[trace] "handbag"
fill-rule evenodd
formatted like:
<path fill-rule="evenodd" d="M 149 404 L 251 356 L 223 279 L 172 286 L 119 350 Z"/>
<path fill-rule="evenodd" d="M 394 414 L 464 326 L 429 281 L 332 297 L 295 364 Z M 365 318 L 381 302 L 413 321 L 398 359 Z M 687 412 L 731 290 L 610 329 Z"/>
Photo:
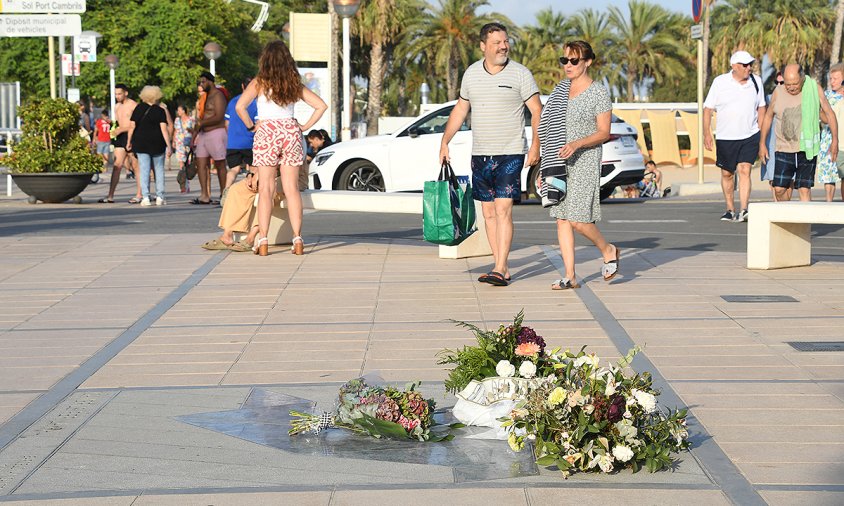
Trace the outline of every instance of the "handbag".
<path fill-rule="evenodd" d="M 459 183 L 449 162 L 444 160 L 437 181 L 425 181 L 423 191 L 423 236 L 426 241 L 436 244 L 451 246 L 459 244 L 475 231 L 475 207 L 471 195 L 471 185 Z"/>
<path fill-rule="evenodd" d="M 193 149 L 189 148 L 187 151 L 186 156 L 185 168 L 186 176 L 188 180 L 193 180 L 197 173 L 197 169 L 195 153 Z"/>
<path fill-rule="evenodd" d="M 541 171 L 541 181 L 542 187 L 540 190 L 540 195 L 542 199 L 542 206 L 546 208 L 556 205 L 565 200 L 567 193 L 567 169 L 565 165 L 555 165 L 548 167 L 546 171 Z"/>

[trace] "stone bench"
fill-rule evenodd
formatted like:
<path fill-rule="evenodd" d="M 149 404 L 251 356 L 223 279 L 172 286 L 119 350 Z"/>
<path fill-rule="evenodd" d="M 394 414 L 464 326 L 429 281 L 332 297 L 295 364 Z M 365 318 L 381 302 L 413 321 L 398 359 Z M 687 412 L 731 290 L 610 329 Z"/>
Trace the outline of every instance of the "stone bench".
<path fill-rule="evenodd" d="M 415 214 L 419 215 L 421 220 L 423 205 L 422 193 L 393 193 L 321 190 L 306 190 L 301 193 L 304 208 L 313 210 Z M 439 246 L 439 257 L 452 259 L 492 255 L 488 242 L 480 203 L 476 202 L 476 225 L 478 230 L 457 246 Z M 291 244 L 293 235 L 284 201 L 281 205 L 274 207 L 268 234 L 270 244 Z M 306 216 L 304 225 L 308 225 Z"/>
<path fill-rule="evenodd" d="M 764 203 L 751 203 L 748 208 L 747 265 L 748 269 L 771 269 L 811 265 L 811 224 L 844 224 L 844 205 L 838 203 L 816 202 L 766 202 Z"/>

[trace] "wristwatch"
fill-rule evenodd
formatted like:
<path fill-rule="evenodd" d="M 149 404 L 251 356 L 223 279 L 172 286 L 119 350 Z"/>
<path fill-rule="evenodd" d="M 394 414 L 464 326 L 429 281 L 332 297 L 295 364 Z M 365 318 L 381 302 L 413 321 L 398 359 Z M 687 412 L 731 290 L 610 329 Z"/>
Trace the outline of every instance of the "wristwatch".
<path fill-rule="evenodd" d="M 247 128 L 248 131 L 253 132 L 256 130 L 256 125 L 254 122 L 252 126 Z"/>

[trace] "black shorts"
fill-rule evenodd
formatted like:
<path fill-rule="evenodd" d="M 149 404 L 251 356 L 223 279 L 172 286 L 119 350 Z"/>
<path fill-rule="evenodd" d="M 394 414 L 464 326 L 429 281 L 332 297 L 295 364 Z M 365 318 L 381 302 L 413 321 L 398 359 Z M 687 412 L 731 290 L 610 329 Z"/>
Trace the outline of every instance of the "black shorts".
<path fill-rule="evenodd" d="M 126 149 L 127 144 L 128 140 L 128 133 L 121 133 L 111 141 L 114 148 Z"/>
<path fill-rule="evenodd" d="M 253 161 L 253 153 L 252 149 L 227 149 L 226 156 L 227 168 L 233 168 L 241 166 L 245 164 L 251 166 Z"/>
<path fill-rule="evenodd" d="M 758 156 L 759 149 L 760 131 L 748 138 L 740 140 L 716 140 L 716 166 L 729 172 L 735 172 L 738 164 L 743 163 L 753 164 L 756 160 Z"/>

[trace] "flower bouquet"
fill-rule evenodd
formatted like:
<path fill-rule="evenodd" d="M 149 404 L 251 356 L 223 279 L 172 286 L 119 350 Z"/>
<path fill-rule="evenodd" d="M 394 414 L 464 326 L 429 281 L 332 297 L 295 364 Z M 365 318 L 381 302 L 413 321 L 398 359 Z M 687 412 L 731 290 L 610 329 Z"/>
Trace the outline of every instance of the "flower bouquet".
<path fill-rule="evenodd" d="M 575 470 L 608 472 L 629 467 L 635 472 L 643 467 L 653 472 L 671 465 L 671 454 L 689 447 L 685 418 L 687 410 L 660 410 L 655 399 L 660 393 L 653 388 L 650 373 L 632 374 L 626 372 L 639 348 L 634 348 L 616 364 L 604 368 L 595 354 L 587 354 L 584 347 L 577 353 L 555 350 L 548 352 L 543 338 L 532 329 L 523 325 L 524 313 L 520 312 L 514 319 L 513 325 L 501 326 L 495 331 L 485 331 L 471 324 L 455 322 L 474 331 L 478 345 L 439 352 L 440 364 L 455 365 L 445 382 L 446 389 L 458 395 L 453 414 L 463 423 L 497 427 L 499 437 L 505 433 L 511 448 L 520 452 L 528 441 L 533 444 L 537 464 L 557 467 L 566 477 Z M 490 417 L 501 414 L 504 408 L 510 408 L 506 414 L 497 417 L 494 424 L 488 424 Z"/>
<path fill-rule="evenodd" d="M 551 373 L 553 368 L 545 351 L 546 343 L 532 328 L 522 325 L 524 315 L 521 311 L 510 326 L 501 325 L 496 331 L 486 331 L 466 322 L 454 322 L 473 331 L 479 346 L 466 346 L 459 350 L 445 349 L 438 354 L 440 365 L 455 365 L 445 382 L 446 389 L 456 394 L 457 400 L 452 413 L 462 424 L 494 428 L 494 432 L 481 433 L 475 437 L 488 437 L 507 440 L 508 432 L 502 425 L 501 418 L 508 415 L 519 401 L 525 398 L 531 387 L 537 383 L 537 375 Z"/>
<path fill-rule="evenodd" d="M 656 398 L 659 394 L 652 386 L 650 373 L 628 375 L 624 372 L 638 351 L 634 348 L 616 364 L 607 368 L 599 366 L 599 358 L 582 350 L 577 354 L 567 351 L 553 358 L 555 373 L 541 379 L 503 422 L 511 430 L 508 441 L 513 450 L 520 450 L 528 440 L 533 442 L 538 465 L 555 466 L 566 476 L 575 470 L 611 472 L 618 469 L 629 468 L 636 472 L 643 466 L 652 473 L 671 465 L 671 454 L 689 448 L 688 433 L 685 427 L 686 408 L 673 411 L 658 409 Z"/>
<path fill-rule="evenodd" d="M 431 438 L 430 430 L 433 423 L 432 415 L 435 405 L 433 399 L 425 399 L 416 389 L 419 383 L 409 383 L 404 391 L 391 387 L 369 386 L 363 377 L 348 382 L 340 388 L 337 408 L 332 413 L 324 412 L 320 415 L 291 411 L 292 420 L 289 435 L 295 435 L 307 432 L 317 434 L 324 429 L 334 427 L 347 429 L 378 438 L 411 439 L 422 441 L 440 441 L 450 439 L 451 436 Z"/>

